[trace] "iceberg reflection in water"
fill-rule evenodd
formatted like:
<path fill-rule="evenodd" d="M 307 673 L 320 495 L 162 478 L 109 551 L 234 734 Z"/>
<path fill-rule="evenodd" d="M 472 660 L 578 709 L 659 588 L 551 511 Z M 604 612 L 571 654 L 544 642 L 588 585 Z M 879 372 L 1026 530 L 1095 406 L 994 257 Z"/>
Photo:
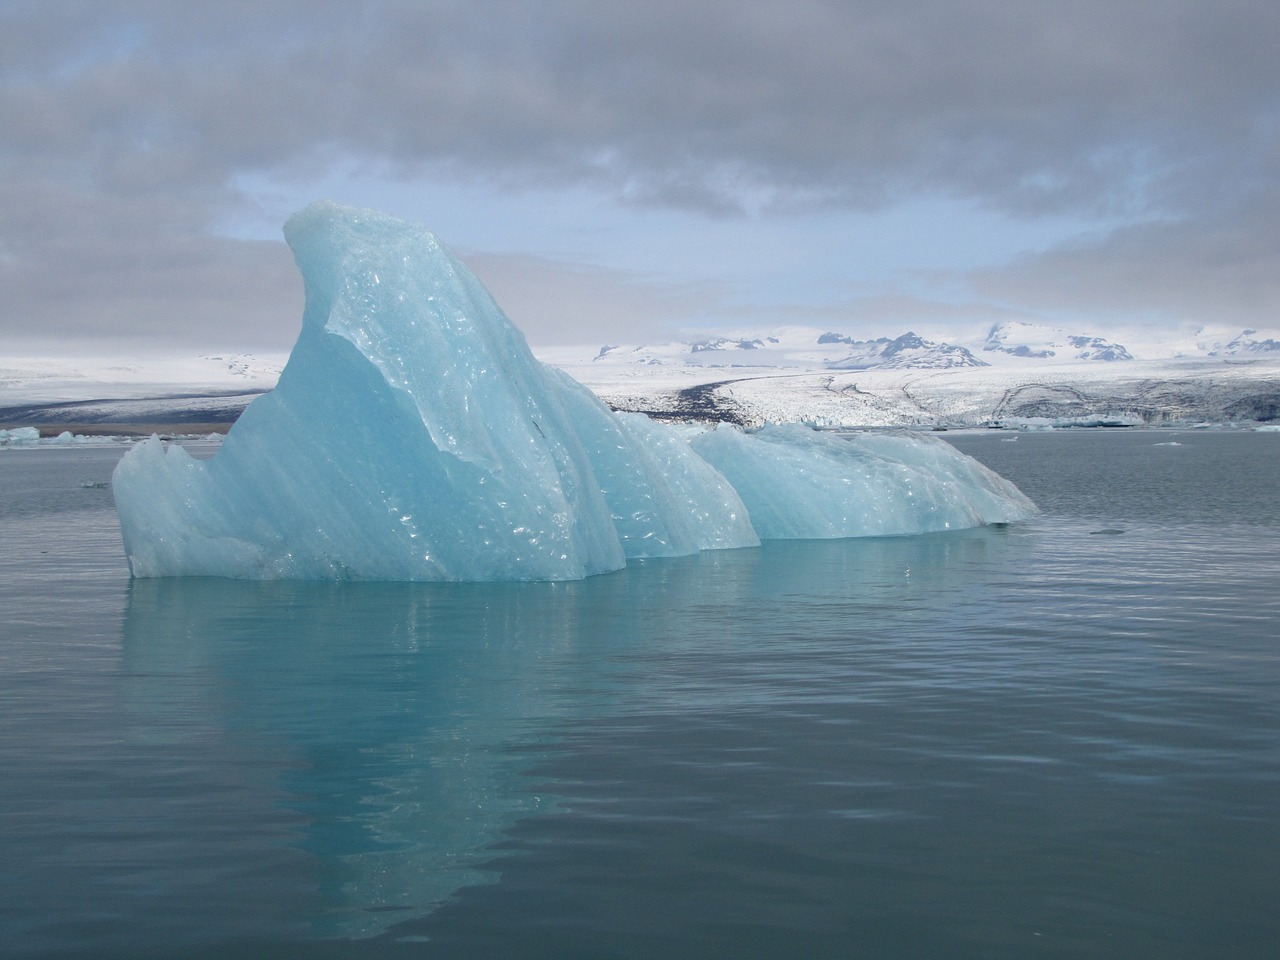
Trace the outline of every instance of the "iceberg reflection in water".
<path fill-rule="evenodd" d="M 174 786 L 202 799 L 155 837 L 156 861 L 137 868 L 152 875 L 189 867 L 164 910 L 187 939 L 207 926 L 225 941 L 230 928 L 258 939 L 285 935 L 363 937 L 430 912 L 459 888 L 496 879 L 484 866 L 508 827 L 552 804 L 523 774 L 550 750 L 564 725 L 617 712 L 618 683 L 634 656 L 660 648 L 677 659 L 685 643 L 721 648 L 728 662 L 741 644 L 763 643 L 786 621 L 803 622 L 809 607 L 894 583 L 909 611 L 911 594 L 963 577 L 958 557 L 984 553 L 1006 536 L 1001 530 L 902 539 L 797 543 L 639 563 L 616 575 L 566 583 L 426 584 L 250 582 L 209 578 L 138 579 L 130 583 L 124 625 L 121 695 L 132 740 L 180 763 L 173 776 L 211 781 Z M 223 861 L 201 892 L 193 865 L 210 857 Z M 710 687 L 697 693 L 703 708 L 714 709 L 719 693 Z M 220 758 L 181 763 L 178 758 L 208 751 Z M 646 694 L 625 682 L 631 703 Z"/>
<path fill-rule="evenodd" d="M 485 850 L 514 819 L 538 809 L 540 800 L 520 788 L 518 777 L 527 760 L 516 748 L 575 705 L 558 693 L 574 680 L 548 677 L 547 666 L 572 657 L 583 634 L 573 590 L 515 584 L 476 589 L 374 584 L 263 583 L 189 578 L 131 583 L 124 626 L 124 695 L 138 739 L 190 740 L 190 747 L 248 751 L 228 768 L 232 778 L 265 775 L 269 782 L 236 786 L 276 824 L 275 844 L 304 851 L 312 862 L 280 864 L 292 877 L 277 876 L 287 900 L 298 900 L 299 868 L 314 873 L 313 903 L 298 902 L 315 935 L 368 936 L 393 921 L 428 910 L 460 886 L 485 880 L 479 868 Z M 242 852 L 261 855 L 261 836 Z"/>

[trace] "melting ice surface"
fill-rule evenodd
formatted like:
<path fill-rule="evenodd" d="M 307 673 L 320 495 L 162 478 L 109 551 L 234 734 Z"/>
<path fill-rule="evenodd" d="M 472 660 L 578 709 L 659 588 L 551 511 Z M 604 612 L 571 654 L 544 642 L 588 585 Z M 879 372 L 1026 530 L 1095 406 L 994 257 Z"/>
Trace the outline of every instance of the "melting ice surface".
<path fill-rule="evenodd" d="M 686 555 L 704 549 L 752 546 L 764 538 L 811 538 L 923 532 L 1021 519 L 1035 508 L 1013 485 L 934 438 L 877 435 L 845 440 L 794 425 L 750 433 L 726 426 L 703 432 L 661 425 L 637 414 L 614 414 L 586 388 L 534 359 L 523 337 L 476 278 L 427 231 L 375 212 L 315 203 L 289 220 L 284 231 L 303 276 L 306 296 L 302 331 L 275 390 L 251 403 L 212 459 L 199 460 L 154 438 L 132 449 L 115 471 L 113 484 L 130 571 L 136 577 L 201 575 L 256 579 L 471 580 L 574 579 L 618 569 L 630 558 Z"/>

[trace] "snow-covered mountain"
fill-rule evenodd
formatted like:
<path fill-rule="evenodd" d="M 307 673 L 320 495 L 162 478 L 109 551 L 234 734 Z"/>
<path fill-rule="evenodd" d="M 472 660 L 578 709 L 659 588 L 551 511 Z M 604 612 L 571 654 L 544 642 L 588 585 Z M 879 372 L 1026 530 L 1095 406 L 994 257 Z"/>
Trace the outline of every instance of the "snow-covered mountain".
<path fill-rule="evenodd" d="M 1247 329 L 1226 344 L 1212 343 L 1206 353 L 1212 357 L 1280 357 L 1280 342 L 1273 338 L 1257 339 L 1258 331 L 1253 329 Z"/>
<path fill-rule="evenodd" d="M 827 364 L 831 369 L 844 370 L 883 369 L 945 369 L 959 367 L 988 366 L 986 362 L 977 358 L 965 347 L 943 342 L 932 342 L 910 331 L 894 339 L 858 340 L 828 332 L 817 339 L 819 344 L 848 344 L 852 349 L 848 355 Z"/>
<path fill-rule="evenodd" d="M 816 367 L 834 370 L 892 369 L 941 369 L 988 365 L 964 346 L 927 339 L 911 331 L 893 338 L 860 339 L 841 333 L 791 326 L 762 336 L 734 336 L 692 341 L 675 341 L 652 345 L 612 345 L 601 348 L 592 359 L 603 364 L 684 365 L 706 367 Z"/>
<path fill-rule="evenodd" d="M 1140 360 L 1187 359 L 1260 359 L 1280 356 L 1280 331 L 1234 330 L 1206 327 L 1182 334 L 1135 329 L 1100 335 L 1097 331 L 1021 321 L 1002 321 L 981 330 L 946 332 L 945 339 L 934 334 L 914 332 L 870 337 L 816 328 L 796 327 L 703 339 L 639 345 L 608 345 L 593 354 L 599 365 L 633 364 L 714 367 L 799 367 L 838 370 L 902 369 L 944 369 L 987 366 L 1033 368 L 1082 363 L 1114 364 Z"/>
<path fill-rule="evenodd" d="M 1101 361 L 1108 362 L 1133 360 L 1134 356 L 1124 345 L 1108 341 L 1102 337 L 1085 333 L 1072 333 L 1065 329 L 1019 321 L 1003 321 L 990 328 L 981 349 L 1024 359 L 1071 361 Z"/>
<path fill-rule="evenodd" d="M 785 366 L 821 367 L 836 370 L 905 369 L 945 369 L 1031 363 L 1039 365 L 1085 362 L 1118 362 L 1138 359 L 1138 353 L 1123 343 L 1093 333 L 1019 321 L 1003 321 L 976 335 L 931 339 L 912 330 L 896 336 L 859 337 L 840 332 L 794 327 L 766 333 L 641 345 L 609 345 L 598 350 L 593 359 L 603 363 L 673 364 L 732 367 Z M 1208 357 L 1262 354 L 1276 341 L 1250 340 L 1249 331 L 1227 344 L 1210 341 L 1194 353 Z M 1185 354 L 1182 344 L 1145 350 L 1148 359 Z"/>

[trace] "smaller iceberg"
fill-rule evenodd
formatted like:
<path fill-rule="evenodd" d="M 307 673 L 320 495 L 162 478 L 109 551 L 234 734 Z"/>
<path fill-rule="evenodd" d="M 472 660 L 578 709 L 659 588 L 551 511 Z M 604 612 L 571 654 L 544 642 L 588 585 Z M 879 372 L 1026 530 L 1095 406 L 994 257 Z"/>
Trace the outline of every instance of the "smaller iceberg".
<path fill-rule="evenodd" d="M 251 403 L 212 459 L 198 460 L 155 437 L 131 449 L 116 469 L 112 482 L 131 574 L 136 577 L 211 576 L 256 579 L 468 580 L 575 579 L 618 569 L 629 560 L 756 545 L 761 537 L 835 537 L 919 532 L 1019 519 L 1035 509 L 1014 487 L 944 443 L 928 438 L 869 436 L 848 441 L 793 425 L 749 433 L 723 428 L 696 435 L 631 414 L 614 414 L 584 386 L 535 360 L 523 337 L 475 277 L 424 229 L 377 213 L 320 203 L 292 216 L 284 231 L 303 277 L 306 297 L 302 330 L 276 388 Z"/>
<path fill-rule="evenodd" d="M 36 444 L 39 440 L 39 430 L 35 427 L 0 428 L 0 447 L 15 445 Z"/>

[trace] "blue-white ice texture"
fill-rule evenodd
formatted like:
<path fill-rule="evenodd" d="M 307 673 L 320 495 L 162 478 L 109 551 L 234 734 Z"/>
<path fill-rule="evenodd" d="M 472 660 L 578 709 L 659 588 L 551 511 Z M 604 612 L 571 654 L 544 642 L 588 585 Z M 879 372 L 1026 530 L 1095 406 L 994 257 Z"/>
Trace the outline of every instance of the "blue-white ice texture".
<path fill-rule="evenodd" d="M 275 389 L 251 403 L 212 459 L 199 460 L 154 438 L 132 449 L 114 473 L 113 484 L 131 573 L 138 577 L 203 575 L 243 578 L 422 580 L 574 579 L 618 569 L 630 558 L 685 555 L 704 549 L 755 546 L 759 537 L 820 537 L 913 532 L 1017 519 L 1035 509 L 1013 487 L 946 445 L 904 437 L 866 437 L 852 443 L 796 426 L 750 434 L 723 428 L 695 437 L 637 415 L 612 413 L 582 385 L 535 360 L 522 336 L 472 274 L 427 231 L 374 212 L 316 203 L 289 220 L 284 231 L 304 279 L 306 303 L 301 334 Z"/>
<path fill-rule="evenodd" d="M 725 425 L 696 436 L 691 441 L 694 450 L 728 478 L 744 501 L 758 535 L 764 539 L 825 538 L 907 534 L 957 529 L 1025 518 L 1035 509 L 1014 485 L 936 437 L 862 432 L 845 438 L 792 424 L 766 427 L 750 434 Z"/>

